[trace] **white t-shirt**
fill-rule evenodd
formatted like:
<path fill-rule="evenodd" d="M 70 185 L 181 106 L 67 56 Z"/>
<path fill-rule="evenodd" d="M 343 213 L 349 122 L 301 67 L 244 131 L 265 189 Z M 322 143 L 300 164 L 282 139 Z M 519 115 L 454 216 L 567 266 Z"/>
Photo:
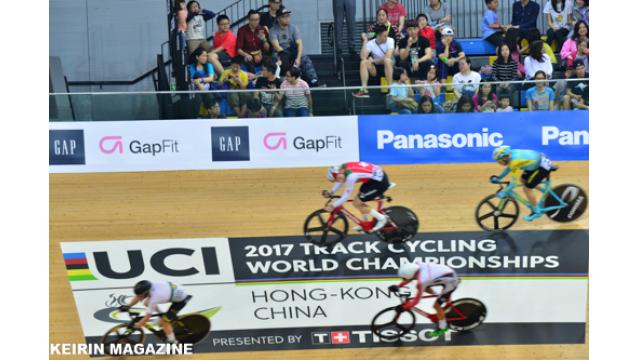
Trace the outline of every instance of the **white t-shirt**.
<path fill-rule="evenodd" d="M 427 287 L 440 285 L 443 286 L 442 293 L 448 292 L 454 289 L 459 284 L 459 280 L 455 271 L 447 266 L 434 263 L 419 263 L 419 273 L 418 282 L 426 289 Z"/>
<path fill-rule="evenodd" d="M 550 14 L 552 19 L 552 25 L 563 28 L 570 29 L 568 22 L 568 18 L 573 11 L 573 0 L 566 0 L 564 8 L 561 12 L 556 12 L 555 8 L 551 4 L 557 0 L 548 0 L 543 10 L 543 14 Z"/>
<path fill-rule="evenodd" d="M 188 296 L 185 290 L 182 286 L 166 281 L 162 281 L 158 282 L 152 282 L 149 298 L 145 302 L 147 311 L 151 313 L 158 311 L 157 305 L 160 304 L 183 301 Z"/>
<path fill-rule="evenodd" d="M 392 38 L 388 37 L 386 43 L 382 44 L 378 44 L 375 39 L 369 40 L 367 43 L 367 48 L 372 55 L 374 59 L 380 58 L 385 56 L 386 52 L 390 49 L 394 49 L 395 45 L 395 41 Z"/>
<path fill-rule="evenodd" d="M 477 92 L 479 88 L 479 84 L 481 80 L 481 75 L 477 72 L 471 70 L 469 74 L 465 75 L 461 72 L 456 73 L 453 77 L 452 81 L 455 92 L 462 95 L 466 94 L 472 96 Z"/>
<path fill-rule="evenodd" d="M 527 56 L 524 61 L 524 66 L 526 75 L 526 79 L 533 79 L 536 72 L 540 70 L 544 71 L 548 78 L 551 78 L 553 71 L 553 66 L 551 60 L 547 54 L 543 54 L 543 60 L 544 61 L 540 62 L 534 59 L 530 56 Z"/>

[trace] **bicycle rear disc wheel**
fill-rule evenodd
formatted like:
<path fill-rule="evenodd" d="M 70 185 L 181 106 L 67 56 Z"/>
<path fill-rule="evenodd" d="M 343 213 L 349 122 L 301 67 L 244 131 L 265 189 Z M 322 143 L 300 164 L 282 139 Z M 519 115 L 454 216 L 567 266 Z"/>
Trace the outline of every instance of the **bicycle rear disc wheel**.
<path fill-rule="evenodd" d="M 484 198 L 478 205 L 475 211 L 475 216 L 477 224 L 483 229 L 487 231 L 506 230 L 515 224 L 519 215 L 519 205 L 513 198 L 506 198 L 504 205 L 501 209 L 499 207 L 501 199 L 494 194 L 492 194 Z"/>
<path fill-rule="evenodd" d="M 347 236 L 348 230 L 348 220 L 343 214 L 339 213 L 335 215 L 331 224 L 328 224 L 328 219 L 331 214 L 323 209 L 319 209 L 308 216 L 304 224 L 303 230 L 305 240 L 322 247 L 330 247 L 341 241 Z"/>
<path fill-rule="evenodd" d="M 447 319 L 452 318 L 459 317 L 460 314 L 464 315 L 464 319 L 454 320 L 448 320 L 449 327 L 453 330 L 458 331 L 468 331 L 482 324 L 485 318 L 486 318 L 487 310 L 484 304 L 479 300 L 471 298 L 462 298 L 454 301 L 445 311 L 445 315 Z"/>
<path fill-rule="evenodd" d="M 172 323 L 176 339 L 181 343 L 195 344 L 204 339 L 209 332 L 211 324 L 209 320 L 206 316 L 198 314 L 190 314 L 181 316 Z"/>
<path fill-rule="evenodd" d="M 553 211 L 547 212 L 546 214 L 551 220 L 564 223 L 573 221 L 579 218 L 586 210 L 588 204 L 588 200 L 586 192 L 576 185 L 568 184 L 563 184 L 553 188 L 553 190 L 563 201 L 567 203 L 566 207 Z M 552 195 L 548 194 L 543 205 L 547 208 L 559 205 L 559 201 Z"/>
<path fill-rule="evenodd" d="M 376 336 L 389 340 L 397 340 L 402 336 L 414 329 L 416 321 L 415 315 L 411 310 L 398 311 L 397 307 L 389 307 L 379 312 L 372 320 L 371 329 Z"/>
<path fill-rule="evenodd" d="M 144 330 L 140 329 L 134 329 L 129 327 L 128 324 L 121 324 L 115 326 L 107 331 L 103 336 L 100 342 L 105 345 L 105 352 L 107 355 L 111 355 L 110 348 L 111 344 L 117 345 L 121 345 L 130 344 L 132 345 L 144 343 L 145 337 Z"/>
<path fill-rule="evenodd" d="M 381 240 L 392 243 L 396 243 L 405 242 L 414 238 L 418 231 L 419 227 L 419 221 L 417 216 L 411 209 L 401 206 L 393 206 L 388 208 L 384 209 L 384 214 L 388 216 L 390 221 L 385 227 L 376 233 L 376 234 Z"/>

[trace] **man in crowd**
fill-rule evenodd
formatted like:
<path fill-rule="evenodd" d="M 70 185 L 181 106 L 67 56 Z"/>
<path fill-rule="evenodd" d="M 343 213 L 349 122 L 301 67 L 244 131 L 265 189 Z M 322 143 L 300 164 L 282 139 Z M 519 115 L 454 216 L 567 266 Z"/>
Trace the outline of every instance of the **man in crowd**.
<path fill-rule="evenodd" d="M 574 81 L 568 82 L 567 94 L 563 97 L 563 106 L 564 110 L 577 109 L 589 110 L 589 85 L 588 74 L 586 71 L 586 67 L 582 58 L 574 61 L 576 75 L 571 77 L 571 79 L 584 79 L 579 81 Z"/>
<path fill-rule="evenodd" d="M 426 79 L 426 75 L 430 65 L 432 64 L 433 56 L 429 41 L 425 38 L 419 35 L 419 28 L 417 20 L 409 20 L 406 25 L 408 36 L 400 40 L 398 44 L 398 65 L 406 70 L 409 77 L 413 80 L 422 80 Z"/>
<path fill-rule="evenodd" d="M 268 4 L 269 8 L 268 10 L 260 15 L 260 25 L 270 29 L 273 25 L 277 23 L 277 18 L 276 14 L 279 9 L 284 7 L 281 0 L 269 0 Z"/>
<path fill-rule="evenodd" d="M 238 55 L 242 57 L 245 65 L 248 71 L 255 73 L 255 66 L 261 65 L 266 54 L 268 54 L 270 50 L 270 45 L 268 39 L 268 29 L 265 27 L 259 24 L 260 14 L 254 10 L 250 10 L 248 14 L 248 24 L 245 25 L 238 29 L 237 38 L 237 49 Z"/>
<path fill-rule="evenodd" d="M 536 2 L 529 0 L 517 0 L 513 3 L 512 10 L 512 18 L 511 25 L 515 27 L 517 26 L 518 34 L 518 44 L 523 38 L 527 40 L 530 45 L 534 40 L 534 29 L 539 33 L 537 29 L 537 19 L 540 12 L 540 6 Z"/>
<path fill-rule="evenodd" d="M 235 57 L 237 53 L 236 45 L 236 37 L 230 29 L 230 19 L 224 14 L 218 16 L 216 20 L 219 30 L 215 33 L 213 43 L 213 54 L 216 55 L 220 63 L 225 67 L 231 65 L 231 59 Z"/>
<path fill-rule="evenodd" d="M 282 94 L 277 91 L 261 91 L 257 92 L 254 92 L 254 96 L 260 98 L 262 105 L 266 109 L 268 117 L 282 117 L 283 115 L 281 107 L 279 105 L 282 99 Z M 257 79 L 255 87 L 256 89 L 265 90 L 273 90 L 280 89 L 282 83 L 281 79 L 277 78 L 275 74 L 276 70 L 276 66 L 272 63 L 268 63 L 263 66 L 262 76 Z"/>
<path fill-rule="evenodd" d="M 440 40 L 436 45 L 436 52 L 439 60 L 438 65 L 438 77 L 441 81 L 445 81 L 449 75 L 453 75 L 459 71 L 459 62 L 466 57 L 461 45 L 454 38 L 454 30 L 450 27 L 443 27 L 441 30 L 441 36 Z"/>
<path fill-rule="evenodd" d="M 394 40 L 388 36 L 387 26 L 377 24 L 374 29 L 376 35 L 374 39 L 364 42 L 360 54 L 360 69 L 361 89 L 352 96 L 362 98 L 370 98 L 369 94 L 367 90 L 368 81 L 370 76 L 375 77 L 383 73 L 390 84 L 393 73 L 393 56 L 395 45 Z"/>
<path fill-rule="evenodd" d="M 335 27 L 336 43 L 335 45 L 337 53 L 341 55 L 343 48 L 343 43 L 342 45 L 344 22 L 346 18 L 347 29 L 348 29 L 347 37 L 349 53 L 355 54 L 356 52 L 355 48 L 356 38 L 355 26 L 356 4 L 356 0 L 333 0 L 333 11 Z"/>

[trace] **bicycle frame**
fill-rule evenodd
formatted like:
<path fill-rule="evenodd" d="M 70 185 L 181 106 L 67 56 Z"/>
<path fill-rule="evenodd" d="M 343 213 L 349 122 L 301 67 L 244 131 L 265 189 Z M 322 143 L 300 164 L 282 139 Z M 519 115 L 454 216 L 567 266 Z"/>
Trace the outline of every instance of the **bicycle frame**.
<path fill-rule="evenodd" d="M 330 225 L 332 223 L 338 213 L 342 213 L 343 214 L 352 221 L 358 225 L 364 228 L 366 224 L 367 225 L 364 221 L 344 207 L 344 205 L 341 205 L 333 210 L 327 221 Z M 376 199 L 376 209 L 378 212 L 382 211 L 384 202 L 386 198 L 382 198 L 380 199 Z M 354 199 L 350 199 L 346 201 L 351 204 Z"/>
<path fill-rule="evenodd" d="M 543 185 L 543 189 L 535 188 L 537 190 L 542 194 L 539 201 L 537 205 L 540 211 L 544 213 L 560 209 L 565 207 L 568 204 L 562 200 L 552 189 L 549 179 L 545 179 L 541 184 Z M 514 190 L 519 187 L 523 187 L 523 184 L 517 184 L 507 193 L 507 197 L 501 199 L 499 204 L 498 209 L 502 210 L 506 203 L 507 198 L 511 198 L 521 203 L 526 206 L 529 210 L 533 211 L 534 207 L 528 200 Z M 548 207 L 542 207 L 543 204 L 548 195 L 550 195 L 558 201 L 559 205 L 552 206 Z M 500 184 L 505 184 L 505 182 L 501 182 Z M 510 184 L 507 181 L 506 184 Z"/>
<path fill-rule="evenodd" d="M 447 311 L 445 311 L 445 317 L 447 321 L 452 321 L 463 320 L 467 318 L 466 316 L 455 307 L 451 305 L 454 301 L 450 301 L 443 309 L 448 309 L 453 310 L 456 314 L 456 316 L 447 316 Z M 429 319 L 431 322 L 436 323 L 439 321 L 437 314 L 429 313 L 417 307 L 413 307 L 411 310 Z M 421 299 L 436 298 L 440 296 L 439 294 L 432 294 L 428 295 L 424 295 Z"/>

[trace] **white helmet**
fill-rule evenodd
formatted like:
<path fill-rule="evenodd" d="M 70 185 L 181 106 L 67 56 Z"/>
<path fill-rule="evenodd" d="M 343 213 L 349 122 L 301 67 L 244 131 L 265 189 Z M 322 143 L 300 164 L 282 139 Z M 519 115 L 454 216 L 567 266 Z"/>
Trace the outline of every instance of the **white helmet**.
<path fill-rule="evenodd" d="M 400 266 L 398 272 L 398 276 L 406 280 L 413 279 L 418 271 L 419 269 L 419 265 L 415 263 L 405 263 Z"/>
<path fill-rule="evenodd" d="M 340 168 L 337 166 L 332 166 L 328 169 L 327 174 L 327 179 L 332 182 L 336 180 L 336 178 L 340 171 Z"/>

